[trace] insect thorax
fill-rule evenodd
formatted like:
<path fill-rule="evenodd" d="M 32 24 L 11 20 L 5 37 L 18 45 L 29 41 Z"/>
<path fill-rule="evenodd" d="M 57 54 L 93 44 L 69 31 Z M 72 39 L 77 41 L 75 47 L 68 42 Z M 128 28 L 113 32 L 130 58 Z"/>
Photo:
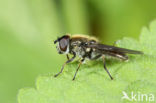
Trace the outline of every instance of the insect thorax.
<path fill-rule="evenodd" d="M 80 40 L 75 40 L 71 41 L 71 51 L 75 52 L 77 56 L 81 58 L 85 58 L 90 60 L 94 58 L 100 54 L 96 52 L 95 49 L 89 48 L 88 48 L 85 46 L 82 45 L 86 45 L 90 43 L 96 43 L 96 41 L 90 40 L 86 40 L 78 39 Z"/>

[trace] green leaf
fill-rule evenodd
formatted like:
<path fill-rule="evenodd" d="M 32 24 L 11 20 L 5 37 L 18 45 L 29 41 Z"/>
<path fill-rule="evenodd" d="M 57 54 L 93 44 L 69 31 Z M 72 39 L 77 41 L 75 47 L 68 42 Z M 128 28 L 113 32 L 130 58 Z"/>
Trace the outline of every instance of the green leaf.
<path fill-rule="evenodd" d="M 155 53 L 156 53 L 156 26 L 156 21 L 153 21 L 150 25 L 149 30 L 144 27 L 140 36 L 140 40 L 139 41 L 129 38 L 122 38 L 124 39 L 117 42 L 117 46 L 136 50 L 140 50 L 144 52 L 144 55 L 129 55 L 129 62 L 123 62 L 116 60 L 109 59 L 105 62 L 107 62 L 107 67 L 114 78 L 114 80 L 110 80 L 108 74 L 104 71 L 102 62 L 100 61 L 89 62 L 81 66 L 81 67 L 78 73 L 75 81 L 71 81 L 78 63 L 76 62 L 70 64 L 66 66 L 64 72 L 56 78 L 53 77 L 53 75 L 44 75 L 37 78 L 36 84 L 36 88 L 28 88 L 20 89 L 18 96 L 18 102 L 21 103 L 63 103 L 61 102 L 70 103 L 83 103 L 81 102 L 88 103 L 122 103 L 132 102 L 126 99 L 122 100 L 123 95 L 122 92 L 124 91 L 128 94 L 129 98 L 132 92 L 139 94 L 147 94 L 147 95 L 151 94 L 156 95 L 156 57 Z M 145 97 L 143 102 L 146 102 Z M 59 67 L 57 68 L 59 72 Z"/>

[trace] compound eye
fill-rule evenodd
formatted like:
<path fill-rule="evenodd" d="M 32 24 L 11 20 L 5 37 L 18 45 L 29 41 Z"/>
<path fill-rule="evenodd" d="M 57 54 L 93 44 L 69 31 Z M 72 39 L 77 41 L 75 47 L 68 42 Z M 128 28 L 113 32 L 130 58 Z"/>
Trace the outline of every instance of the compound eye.
<path fill-rule="evenodd" d="M 59 42 L 59 46 L 62 52 L 63 50 L 65 52 L 67 50 L 68 42 L 69 44 L 69 39 L 67 38 L 62 38 Z"/>

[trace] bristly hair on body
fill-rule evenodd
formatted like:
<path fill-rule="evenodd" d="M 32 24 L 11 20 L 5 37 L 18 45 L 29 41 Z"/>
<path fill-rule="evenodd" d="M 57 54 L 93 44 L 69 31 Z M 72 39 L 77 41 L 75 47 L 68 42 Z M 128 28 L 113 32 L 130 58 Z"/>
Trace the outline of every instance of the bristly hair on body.
<path fill-rule="evenodd" d="M 70 37 L 72 38 L 81 38 L 81 39 L 85 38 L 89 40 L 96 40 L 94 41 L 99 42 L 99 39 L 95 38 L 97 37 L 91 36 L 80 34 L 75 34 Z M 68 33 L 67 35 L 69 35 Z"/>

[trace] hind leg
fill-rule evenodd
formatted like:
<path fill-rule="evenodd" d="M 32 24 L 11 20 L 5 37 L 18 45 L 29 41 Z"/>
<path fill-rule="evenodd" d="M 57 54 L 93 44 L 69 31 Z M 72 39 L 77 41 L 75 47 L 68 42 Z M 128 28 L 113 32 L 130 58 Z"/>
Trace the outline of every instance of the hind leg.
<path fill-rule="evenodd" d="M 113 79 L 113 78 L 106 67 L 105 57 L 103 56 L 102 55 L 104 66 L 104 68 L 107 73 L 111 79 L 112 81 Z"/>

